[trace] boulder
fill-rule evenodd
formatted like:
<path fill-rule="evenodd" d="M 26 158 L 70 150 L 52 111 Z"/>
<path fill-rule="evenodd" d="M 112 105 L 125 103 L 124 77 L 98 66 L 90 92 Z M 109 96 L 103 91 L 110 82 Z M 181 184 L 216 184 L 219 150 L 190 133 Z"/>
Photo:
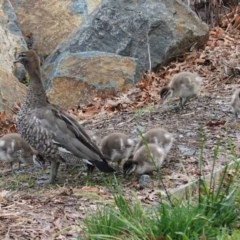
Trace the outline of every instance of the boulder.
<path fill-rule="evenodd" d="M 134 82 L 137 66 L 135 59 L 128 57 L 123 57 L 116 54 L 101 52 L 82 52 L 76 53 L 69 54 L 55 62 L 54 67 L 54 71 L 55 75 L 51 79 L 52 69 L 46 67 L 43 77 L 48 80 L 45 83 L 49 99 L 53 103 L 61 106 L 65 108 L 69 108 L 75 106 L 77 106 L 81 103 L 85 103 L 92 100 L 92 96 L 100 95 L 103 97 L 115 93 L 120 90 L 124 90 L 133 84 Z"/>
<path fill-rule="evenodd" d="M 21 102 L 26 92 L 26 88 L 23 84 L 19 83 L 18 79 L 13 75 L 16 74 L 20 79 L 24 79 L 26 74 L 25 70 L 22 65 L 14 65 L 13 62 L 14 61 L 16 52 L 26 49 L 26 45 L 23 38 L 22 34 L 18 27 L 17 23 L 17 19 L 12 7 L 8 0 L 0 0 L 2 8 L 0 10 L 0 66 L 0 112 L 5 111 L 10 119 L 13 114 L 13 109 L 16 103 Z"/>
<path fill-rule="evenodd" d="M 23 31 L 24 35 L 28 37 L 31 33 L 34 39 L 33 49 L 36 49 L 41 57 L 45 57 L 49 55 L 57 46 L 59 44 L 66 40 L 72 32 L 78 29 L 82 23 L 84 19 L 92 11 L 100 4 L 100 0 L 90 0 L 86 1 L 82 0 L 63 0 L 65 1 L 54 0 L 48 1 L 50 0 L 11 0 L 17 16 L 21 30 Z"/>
<path fill-rule="evenodd" d="M 103 93 L 111 90 L 114 84 L 116 91 L 129 87 L 129 82 L 134 83 L 140 80 L 141 73 L 150 69 L 155 69 L 160 65 L 169 62 L 174 57 L 182 54 L 194 45 L 202 46 L 208 39 L 208 26 L 199 20 L 196 14 L 183 4 L 172 0 L 151 0 L 141 1 L 117 0 L 103 0 L 99 7 L 89 15 L 86 22 L 73 34 L 66 41 L 59 45 L 45 61 L 43 68 L 44 81 L 51 97 L 60 102 L 61 99 L 57 100 L 58 96 L 62 96 L 61 91 L 62 86 L 66 87 L 66 83 L 69 79 L 73 79 L 77 80 L 75 91 L 81 92 L 84 85 L 86 94 L 82 95 L 84 101 L 92 99 L 95 92 L 99 93 L 100 88 Z M 134 80 L 117 78 L 113 80 L 121 79 L 122 82 L 128 83 L 125 87 L 120 83 L 112 82 L 112 77 L 109 78 L 105 71 L 99 71 L 101 67 L 105 69 L 109 67 L 108 72 L 111 71 L 110 66 L 103 66 L 107 63 L 98 64 L 98 68 L 93 68 L 91 65 L 94 60 L 85 62 L 84 69 L 86 75 L 82 78 L 78 76 L 73 77 L 73 72 L 70 77 L 69 71 L 60 72 L 59 63 L 71 59 L 75 53 L 87 52 L 93 52 L 97 51 L 115 54 L 115 59 L 123 57 L 128 57 L 134 59 L 135 71 L 134 76 Z M 106 82 L 103 85 L 98 82 L 94 84 L 88 84 L 89 79 L 94 75 Z M 75 105 L 77 102 L 68 95 L 71 104 Z M 79 61 L 79 68 L 84 67 Z M 96 54 L 96 63 L 99 58 Z M 96 73 L 85 70 L 90 69 Z M 55 90 L 50 90 L 53 86 Z M 113 65 L 117 66 L 117 62 Z M 132 74 L 128 75 L 132 78 Z M 92 78 L 91 82 L 95 81 Z M 59 90 L 56 89 L 59 85 Z"/>
<path fill-rule="evenodd" d="M 26 93 L 26 87 L 25 85 L 20 83 L 11 73 L 6 70 L 0 69 L 0 112 L 6 111 L 4 112 L 6 112 L 9 119 L 11 119 L 11 118 L 14 113 L 14 109 L 17 103 L 21 103 Z"/>

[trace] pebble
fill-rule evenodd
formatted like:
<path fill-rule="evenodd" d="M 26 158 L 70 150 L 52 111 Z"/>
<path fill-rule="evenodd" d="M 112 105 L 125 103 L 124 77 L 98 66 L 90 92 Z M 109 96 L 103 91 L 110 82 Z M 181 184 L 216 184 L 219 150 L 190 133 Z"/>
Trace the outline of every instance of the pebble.
<path fill-rule="evenodd" d="M 149 175 L 145 174 L 143 175 L 141 175 L 139 179 L 139 187 L 141 188 L 145 188 L 149 186 L 152 181 L 151 177 Z"/>
<path fill-rule="evenodd" d="M 190 148 L 183 145 L 178 145 L 178 147 L 182 155 L 183 154 L 185 156 L 191 156 L 195 154 L 196 153 L 196 149 L 194 148 Z"/>

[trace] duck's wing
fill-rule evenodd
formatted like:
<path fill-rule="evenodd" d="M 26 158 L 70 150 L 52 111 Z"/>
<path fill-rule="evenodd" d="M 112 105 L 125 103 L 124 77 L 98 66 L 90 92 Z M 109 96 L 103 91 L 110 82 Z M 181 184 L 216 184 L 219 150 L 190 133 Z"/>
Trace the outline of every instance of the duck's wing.
<path fill-rule="evenodd" d="M 50 144 L 57 146 L 60 152 L 66 152 L 80 158 L 88 160 L 99 168 L 102 172 L 110 172 L 115 171 L 107 163 L 106 159 L 96 145 L 92 141 L 85 131 L 77 121 L 68 114 L 61 109 L 57 108 L 53 105 L 49 105 L 32 111 L 33 118 L 36 123 L 36 131 L 46 135 L 41 138 L 49 138 Z"/>

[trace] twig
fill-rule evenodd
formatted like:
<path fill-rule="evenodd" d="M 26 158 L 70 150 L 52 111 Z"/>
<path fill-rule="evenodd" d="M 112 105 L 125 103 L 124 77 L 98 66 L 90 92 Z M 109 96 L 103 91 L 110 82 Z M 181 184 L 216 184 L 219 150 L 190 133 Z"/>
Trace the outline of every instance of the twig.
<path fill-rule="evenodd" d="M 151 73 L 152 66 L 151 61 L 151 56 L 150 47 L 149 40 L 148 31 L 147 34 L 147 46 L 148 54 L 149 64 L 149 68 L 148 73 Z"/>

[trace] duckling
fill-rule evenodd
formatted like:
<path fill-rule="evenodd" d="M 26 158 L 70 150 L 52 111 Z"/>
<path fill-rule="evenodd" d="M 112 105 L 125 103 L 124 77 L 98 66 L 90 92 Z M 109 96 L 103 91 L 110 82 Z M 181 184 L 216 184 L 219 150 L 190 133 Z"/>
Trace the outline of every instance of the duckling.
<path fill-rule="evenodd" d="M 42 167 L 44 167 L 45 162 L 43 158 L 33 150 L 27 142 L 23 139 L 22 138 L 20 134 L 16 133 L 9 133 L 11 134 L 7 134 L 0 138 L 0 159 L 3 160 L 7 161 L 10 165 L 12 170 L 13 170 L 13 165 L 14 161 L 19 163 L 19 168 L 20 170 L 20 165 L 21 163 L 25 163 L 31 165 L 35 164 L 36 165 Z"/>
<path fill-rule="evenodd" d="M 150 173 L 160 168 L 165 158 L 166 154 L 163 148 L 156 144 L 151 143 L 146 146 L 144 145 L 142 146 L 136 151 L 132 160 L 129 160 L 124 163 L 123 168 L 124 176 L 133 174 L 133 173 L 141 175 L 141 174 Z"/>
<path fill-rule="evenodd" d="M 154 128 L 150 130 L 143 134 L 142 133 L 142 138 L 138 143 L 135 149 L 135 153 L 142 145 L 144 145 L 145 142 L 149 144 L 149 143 L 153 143 L 163 148 L 166 154 L 169 152 L 172 146 L 174 139 L 173 134 L 170 133 L 165 129 L 158 127 L 160 128 Z"/>
<path fill-rule="evenodd" d="M 233 109 L 234 115 L 235 115 L 235 119 L 237 122 L 238 118 L 238 114 L 240 111 L 240 88 L 237 88 L 234 92 L 232 96 L 232 98 L 231 103 L 230 103 Z"/>
<path fill-rule="evenodd" d="M 104 137 L 101 143 L 101 150 L 103 154 L 110 158 L 111 161 L 116 162 L 120 165 L 121 161 L 126 161 L 130 156 L 133 150 L 134 146 L 134 140 L 133 140 L 127 135 L 123 133 L 112 133 Z"/>
<path fill-rule="evenodd" d="M 160 92 L 161 101 L 162 103 L 167 99 L 174 97 L 176 97 L 180 99 L 180 100 L 179 106 L 182 110 L 184 106 L 189 100 L 189 99 L 197 95 L 200 91 L 201 86 L 202 82 L 202 78 L 196 73 L 186 72 L 182 72 L 173 76 L 173 77 L 167 87 L 162 88 Z"/>

